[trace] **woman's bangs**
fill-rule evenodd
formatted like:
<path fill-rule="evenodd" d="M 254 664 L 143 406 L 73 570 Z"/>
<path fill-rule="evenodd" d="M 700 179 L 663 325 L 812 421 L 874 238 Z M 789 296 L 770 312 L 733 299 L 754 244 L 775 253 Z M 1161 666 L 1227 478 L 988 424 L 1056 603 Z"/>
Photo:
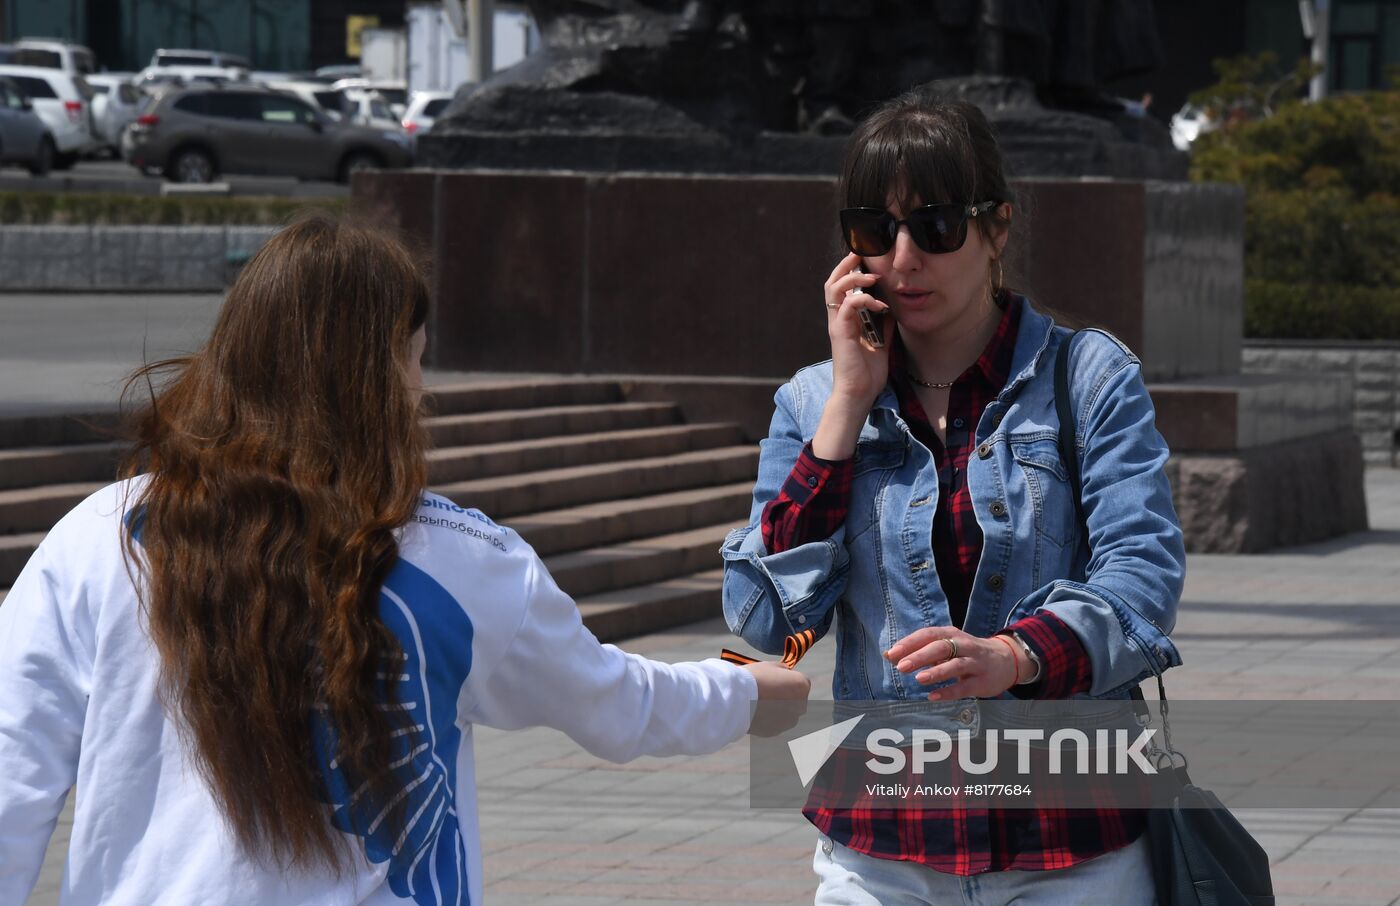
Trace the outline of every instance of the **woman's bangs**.
<path fill-rule="evenodd" d="M 974 170 L 969 143 L 960 137 L 944 135 L 934 125 L 915 120 L 896 120 L 869 139 L 852 165 L 847 181 L 846 206 L 885 208 L 892 194 L 905 212 L 914 206 L 944 203 L 971 203 L 974 190 Z"/>

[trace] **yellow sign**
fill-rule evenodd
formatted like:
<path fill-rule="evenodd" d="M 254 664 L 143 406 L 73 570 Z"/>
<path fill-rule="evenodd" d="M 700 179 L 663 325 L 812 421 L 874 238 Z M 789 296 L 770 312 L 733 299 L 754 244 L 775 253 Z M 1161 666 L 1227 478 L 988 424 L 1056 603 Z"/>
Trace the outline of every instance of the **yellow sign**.
<path fill-rule="evenodd" d="M 380 17 L 373 15 L 351 15 L 346 17 L 346 55 L 351 58 L 358 59 L 362 54 L 361 33 L 365 28 L 377 28 L 380 24 Z"/>

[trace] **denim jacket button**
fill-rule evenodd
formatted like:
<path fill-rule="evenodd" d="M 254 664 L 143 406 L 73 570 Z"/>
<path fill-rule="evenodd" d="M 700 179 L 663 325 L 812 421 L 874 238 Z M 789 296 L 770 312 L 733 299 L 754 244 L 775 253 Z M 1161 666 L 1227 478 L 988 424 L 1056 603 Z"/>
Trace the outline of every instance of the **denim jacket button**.
<path fill-rule="evenodd" d="M 1001 422 L 1003 417 L 1001 413 L 997 413 L 997 414 L 993 416 L 991 424 L 994 429 L 998 428 Z"/>
<path fill-rule="evenodd" d="M 806 616 L 798 616 L 796 621 L 800 624 L 805 624 L 806 620 Z"/>
<path fill-rule="evenodd" d="M 964 708 L 957 716 L 957 720 L 961 723 L 969 726 L 974 722 L 975 714 L 971 708 Z"/>
<path fill-rule="evenodd" d="M 985 459 L 991 456 L 991 445 L 985 442 L 978 446 L 977 451 L 979 458 Z"/>
<path fill-rule="evenodd" d="M 1000 590 L 1003 586 L 1005 581 L 1002 575 L 998 574 L 993 574 L 988 580 L 989 587 L 993 590 Z"/>
<path fill-rule="evenodd" d="M 1007 509 L 1004 503 L 1000 499 L 992 502 L 989 508 L 992 515 L 996 517 L 1001 517 L 1007 514 Z"/>

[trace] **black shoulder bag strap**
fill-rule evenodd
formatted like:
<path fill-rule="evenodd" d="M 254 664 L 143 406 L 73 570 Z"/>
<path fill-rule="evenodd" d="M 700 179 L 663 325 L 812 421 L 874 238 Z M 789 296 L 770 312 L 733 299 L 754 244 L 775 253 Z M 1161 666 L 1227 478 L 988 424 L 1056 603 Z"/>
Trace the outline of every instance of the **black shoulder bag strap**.
<path fill-rule="evenodd" d="M 1076 441 L 1076 426 L 1069 388 L 1068 369 L 1072 342 L 1077 335 L 1077 331 L 1067 336 L 1061 343 L 1058 352 L 1055 369 L 1055 401 L 1059 427 L 1059 440 L 1060 454 L 1066 469 L 1071 488 L 1078 524 L 1085 533 L 1086 541 L 1088 529 L 1082 501 L 1082 485 Z"/>

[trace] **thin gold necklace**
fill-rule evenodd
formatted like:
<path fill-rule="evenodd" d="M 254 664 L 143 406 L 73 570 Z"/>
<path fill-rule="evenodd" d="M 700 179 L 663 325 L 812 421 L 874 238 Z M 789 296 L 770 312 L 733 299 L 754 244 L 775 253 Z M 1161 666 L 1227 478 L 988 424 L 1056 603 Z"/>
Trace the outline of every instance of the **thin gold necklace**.
<path fill-rule="evenodd" d="M 930 382 L 924 381 L 917 377 L 906 368 L 905 373 L 908 378 L 915 383 L 923 387 L 931 389 L 947 389 L 953 386 L 954 381 L 944 382 Z"/>
<path fill-rule="evenodd" d="M 904 369 L 907 377 L 912 381 L 920 386 L 930 389 L 950 389 L 956 381 L 942 382 L 928 382 L 923 380 L 916 376 L 907 367 Z M 996 305 L 994 296 L 989 296 L 992 302 L 992 311 L 996 311 Z"/>

